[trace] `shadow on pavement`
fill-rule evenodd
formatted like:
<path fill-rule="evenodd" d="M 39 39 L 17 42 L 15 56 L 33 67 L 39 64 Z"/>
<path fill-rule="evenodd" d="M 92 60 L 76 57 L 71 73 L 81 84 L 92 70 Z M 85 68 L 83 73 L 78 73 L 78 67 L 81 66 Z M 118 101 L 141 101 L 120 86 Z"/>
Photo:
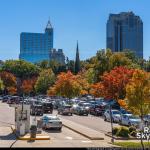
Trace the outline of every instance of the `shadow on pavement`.
<path fill-rule="evenodd" d="M 16 136 L 12 133 L 9 134 L 5 136 L 0 136 L 0 140 L 16 140 Z"/>
<path fill-rule="evenodd" d="M 46 130 L 43 129 L 43 131 L 50 133 L 61 133 L 63 131 L 53 129 L 49 130 L 48 129 Z"/>

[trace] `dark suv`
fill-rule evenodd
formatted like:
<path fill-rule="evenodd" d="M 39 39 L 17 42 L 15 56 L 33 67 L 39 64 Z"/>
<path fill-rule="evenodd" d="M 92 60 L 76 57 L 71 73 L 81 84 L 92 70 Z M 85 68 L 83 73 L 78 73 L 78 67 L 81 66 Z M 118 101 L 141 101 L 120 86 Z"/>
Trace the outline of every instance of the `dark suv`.
<path fill-rule="evenodd" d="M 43 115 L 43 107 L 44 106 L 35 104 L 31 106 L 30 114 L 33 115 Z"/>
<path fill-rule="evenodd" d="M 53 111 L 53 103 L 51 102 L 43 102 L 42 106 L 43 104 L 43 112 L 46 113 L 51 113 L 52 115 Z"/>
<path fill-rule="evenodd" d="M 59 107 L 58 110 L 58 114 L 67 115 L 72 115 L 72 111 L 71 110 L 72 106 L 70 105 L 63 105 Z"/>

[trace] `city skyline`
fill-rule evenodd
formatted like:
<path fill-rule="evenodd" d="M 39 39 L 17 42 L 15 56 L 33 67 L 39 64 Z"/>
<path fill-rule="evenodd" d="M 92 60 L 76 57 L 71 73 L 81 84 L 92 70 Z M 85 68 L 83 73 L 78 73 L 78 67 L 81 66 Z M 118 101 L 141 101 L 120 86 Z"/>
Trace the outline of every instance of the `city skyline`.
<path fill-rule="evenodd" d="M 149 41 L 150 30 L 149 28 L 150 22 L 148 19 L 148 9 L 149 2 L 145 0 L 144 2 L 123 1 L 115 0 L 117 1 L 110 0 L 109 3 L 103 0 L 100 1 L 96 0 L 94 2 L 90 0 L 83 0 L 82 2 L 78 0 L 74 1 L 62 0 L 63 1 L 54 0 L 37 1 L 35 5 L 34 1 L 24 1 L 14 0 L 13 2 L 9 2 L 10 5 L 8 7 L 8 0 L 1 2 L 0 11 L 1 22 L 2 20 L 0 32 L 1 33 L 0 38 L 1 43 L 0 46 L 0 60 L 13 59 L 18 59 L 20 46 L 19 42 L 19 37 L 21 32 L 33 32 L 38 33 L 43 32 L 43 30 L 49 17 L 54 28 L 54 47 L 58 49 L 58 48 L 62 48 L 64 50 L 64 54 L 71 59 L 75 59 L 76 45 L 76 41 L 79 40 L 80 50 L 80 57 L 82 61 L 93 56 L 96 54 L 97 50 L 106 48 L 106 24 L 110 13 L 116 13 L 132 11 L 142 19 L 144 24 L 144 31 L 143 44 L 144 58 L 148 59 L 150 55 L 149 48 L 150 50 Z M 26 6 L 29 6 L 27 12 L 26 10 Z"/>

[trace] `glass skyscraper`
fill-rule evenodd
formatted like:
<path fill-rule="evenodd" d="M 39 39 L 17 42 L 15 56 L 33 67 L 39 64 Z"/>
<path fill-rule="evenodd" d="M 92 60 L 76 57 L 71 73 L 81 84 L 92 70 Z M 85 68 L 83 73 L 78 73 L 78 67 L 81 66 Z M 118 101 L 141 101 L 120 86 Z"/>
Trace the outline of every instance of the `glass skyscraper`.
<path fill-rule="evenodd" d="M 126 49 L 134 51 L 137 56 L 143 58 L 143 23 L 139 16 L 137 16 L 132 12 L 123 12 L 119 14 L 110 14 L 109 18 L 107 22 L 107 35 L 106 39 L 107 43 L 106 47 L 111 49 L 113 53 L 114 52 L 118 52 L 122 51 Z"/>
<path fill-rule="evenodd" d="M 29 62 L 34 63 L 39 62 L 43 60 L 49 60 L 49 52 L 53 47 L 53 29 L 51 24 L 49 20 L 45 30 L 45 33 L 32 33 L 22 32 L 20 35 L 20 53 L 19 58 L 23 60 L 25 60 Z"/>

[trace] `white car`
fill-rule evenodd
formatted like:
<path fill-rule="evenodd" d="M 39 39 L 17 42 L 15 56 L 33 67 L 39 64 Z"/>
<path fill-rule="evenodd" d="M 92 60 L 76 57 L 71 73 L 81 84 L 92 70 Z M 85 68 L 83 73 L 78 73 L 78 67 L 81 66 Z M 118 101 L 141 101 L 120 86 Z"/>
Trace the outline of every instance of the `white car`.
<path fill-rule="evenodd" d="M 131 114 L 124 114 L 126 115 L 122 115 L 121 124 L 124 125 L 130 126 L 134 126 L 138 127 L 140 125 L 141 121 L 141 119 L 137 116 L 135 116 Z"/>
<path fill-rule="evenodd" d="M 50 129 L 54 128 L 60 130 L 62 129 L 62 122 L 59 118 L 58 116 L 50 115 L 45 115 L 41 118 L 42 122 L 42 128 L 45 129 Z"/>
<path fill-rule="evenodd" d="M 112 115 L 112 121 L 114 122 L 118 122 L 119 123 L 121 119 L 121 113 L 117 110 L 111 110 Z M 104 120 L 107 121 L 111 121 L 111 119 L 110 110 L 108 109 L 107 109 L 104 114 Z"/>

